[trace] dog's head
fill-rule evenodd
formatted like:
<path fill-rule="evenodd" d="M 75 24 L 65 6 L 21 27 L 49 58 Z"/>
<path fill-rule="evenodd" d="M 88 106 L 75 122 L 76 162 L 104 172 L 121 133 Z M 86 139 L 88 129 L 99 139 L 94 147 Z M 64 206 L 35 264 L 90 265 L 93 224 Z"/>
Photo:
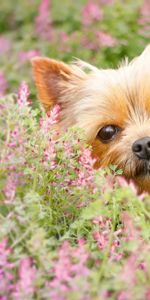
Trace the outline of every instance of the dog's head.
<path fill-rule="evenodd" d="M 93 156 L 97 158 L 96 167 L 114 164 L 123 170 L 125 177 L 134 179 L 138 184 L 141 190 L 145 190 L 150 192 L 150 46 L 148 46 L 141 55 L 129 63 L 127 61 L 117 69 L 99 69 L 84 62 L 78 61 L 71 65 L 68 65 L 58 61 L 46 58 L 33 58 L 33 72 L 39 98 L 47 110 L 57 103 L 61 106 L 61 120 L 60 125 L 61 131 L 66 128 L 75 124 L 84 129 L 87 138 L 87 142 L 91 144 L 93 149 Z"/>

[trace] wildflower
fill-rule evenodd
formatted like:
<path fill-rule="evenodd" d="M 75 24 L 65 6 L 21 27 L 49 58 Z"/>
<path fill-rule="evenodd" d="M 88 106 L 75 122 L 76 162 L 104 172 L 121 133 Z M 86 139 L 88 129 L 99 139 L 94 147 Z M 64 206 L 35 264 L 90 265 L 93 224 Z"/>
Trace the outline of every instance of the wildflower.
<path fill-rule="evenodd" d="M 53 278 L 51 282 L 49 282 L 49 286 L 51 289 L 49 294 L 51 298 L 56 300 L 60 299 L 62 300 L 66 299 L 65 296 L 72 292 L 78 291 L 78 285 L 76 285 L 76 282 L 82 278 L 84 275 L 84 286 L 85 290 L 87 288 L 85 284 L 85 278 L 88 276 L 89 272 L 88 268 L 86 267 L 86 263 L 89 257 L 89 255 L 86 251 L 84 247 L 84 243 L 80 242 L 79 243 L 76 248 L 72 248 L 69 243 L 65 241 L 60 248 L 60 249 L 58 253 L 58 259 L 54 262 L 52 270 L 53 276 Z"/>
<path fill-rule="evenodd" d="M 16 189 L 19 182 L 19 174 L 13 172 L 8 175 L 4 190 L 4 193 L 6 197 L 5 202 L 6 203 L 10 203 L 14 200 L 16 192 Z"/>
<path fill-rule="evenodd" d="M 116 42 L 115 38 L 113 38 L 110 34 L 103 31 L 97 31 L 96 34 L 97 43 L 98 43 L 100 47 L 111 47 L 115 46 Z"/>
<path fill-rule="evenodd" d="M 5 95 L 6 91 L 8 87 L 8 84 L 4 74 L 1 70 L 0 72 L 0 97 Z"/>
<path fill-rule="evenodd" d="M 136 229 L 134 225 L 133 220 L 129 214 L 128 212 L 123 212 L 121 218 L 122 222 L 124 226 L 124 232 L 127 240 L 134 240 L 132 239 L 137 240 L 139 237 L 140 239 L 139 230 Z"/>
<path fill-rule="evenodd" d="M 12 276 L 11 270 L 13 266 L 13 264 L 9 262 L 9 256 L 11 252 L 11 250 L 7 245 L 7 239 L 3 239 L 0 243 L 0 299 L 5 299 L 4 297 L 10 293 L 12 291 L 13 287 L 12 283 L 13 275 Z"/>
<path fill-rule="evenodd" d="M 141 28 L 140 33 L 144 36 L 148 38 L 150 37 L 149 33 L 150 31 L 150 1 L 148 0 L 144 0 L 140 10 L 140 14 L 139 23 L 141 26 Z"/>
<path fill-rule="evenodd" d="M 7 247 L 7 239 L 3 239 L 0 243 L 0 267 L 5 267 L 3 266 L 8 267 L 10 267 L 10 263 L 8 263 L 8 258 L 11 252 L 10 248 Z"/>
<path fill-rule="evenodd" d="M 55 141 L 50 139 L 48 142 L 48 143 L 44 151 L 44 153 L 43 164 L 47 170 L 51 170 L 55 169 L 56 166 L 57 168 L 56 159 L 56 154 L 55 143 L 56 143 Z"/>
<path fill-rule="evenodd" d="M 134 254 L 131 254 L 125 263 L 122 270 L 121 275 L 122 280 L 128 285 L 128 289 L 129 287 L 132 288 L 134 286 L 136 277 L 137 261 L 137 256 L 134 252 Z"/>
<path fill-rule="evenodd" d="M 90 149 L 83 147 L 81 150 L 81 155 L 79 159 L 80 164 L 83 166 L 87 169 L 93 171 L 93 167 L 95 162 L 96 162 L 96 159 L 95 159 L 91 157 L 91 153 Z"/>
<path fill-rule="evenodd" d="M 22 65 L 23 64 L 27 61 L 28 61 L 33 58 L 37 56 L 40 56 L 40 52 L 37 50 L 30 50 L 28 51 L 21 51 L 19 54 L 19 61 Z"/>
<path fill-rule="evenodd" d="M 2 35 L 0 35 L 0 55 L 4 55 L 4 54 L 8 53 L 11 47 L 11 43 L 10 43 L 9 39 Z"/>
<path fill-rule="evenodd" d="M 55 105 L 53 109 L 49 112 L 47 114 L 46 118 L 41 118 L 40 121 L 40 125 L 42 132 L 46 134 L 47 133 L 48 133 L 52 126 L 52 125 L 57 124 L 59 119 L 60 107 L 59 105 Z"/>
<path fill-rule="evenodd" d="M 50 0 L 42 0 L 40 5 L 39 8 L 38 16 L 36 17 L 35 24 L 37 35 L 41 37 L 42 38 L 47 39 L 51 39 L 52 37 L 52 26 L 50 18 L 50 4 L 51 6 Z"/>
<path fill-rule="evenodd" d="M 149 287 L 146 291 L 145 296 L 145 300 L 150 300 L 150 289 Z"/>
<path fill-rule="evenodd" d="M 65 52 L 71 52 L 71 48 L 69 44 L 69 40 L 74 38 L 73 37 L 74 31 L 72 34 L 68 35 L 65 31 L 62 31 L 60 32 L 58 38 L 60 42 L 61 40 L 60 47 L 60 51 Z"/>
<path fill-rule="evenodd" d="M 117 300 L 129 300 L 128 292 L 124 291 L 120 291 L 117 297 Z"/>
<path fill-rule="evenodd" d="M 91 25 L 92 23 L 96 21 L 100 21 L 101 20 L 103 15 L 102 11 L 101 11 L 99 6 L 92 0 L 91 0 L 83 7 L 82 14 L 82 24 L 85 26 Z"/>
<path fill-rule="evenodd" d="M 22 108 L 27 105 L 29 104 L 28 99 L 29 94 L 29 90 L 28 86 L 25 81 L 23 81 L 20 86 L 19 88 L 17 100 L 19 107 Z"/>
<path fill-rule="evenodd" d="M 119 176 L 116 178 L 118 183 L 119 183 L 120 187 L 129 187 L 134 194 L 136 195 L 138 194 L 138 190 L 134 182 L 131 180 L 128 182 L 127 181 L 124 177 L 120 176 Z M 139 195 L 138 196 L 140 200 L 143 200 L 147 194 L 147 193 L 144 192 Z"/>
<path fill-rule="evenodd" d="M 34 281 L 36 276 L 36 270 L 32 263 L 31 259 L 28 256 L 20 261 L 19 272 L 19 279 L 15 285 L 14 291 L 13 294 L 13 299 L 17 300 L 24 299 L 31 299 L 33 296 L 35 289 L 34 285 Z"/>

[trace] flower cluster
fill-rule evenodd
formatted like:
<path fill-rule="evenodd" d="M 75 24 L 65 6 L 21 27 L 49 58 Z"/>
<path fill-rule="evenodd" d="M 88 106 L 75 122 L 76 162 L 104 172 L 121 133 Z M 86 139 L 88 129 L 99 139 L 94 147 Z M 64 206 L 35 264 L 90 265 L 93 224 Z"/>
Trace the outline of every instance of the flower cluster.
<path fill-rule="evenodd" d="M 42 37 L 40 38 L 49 39 L 49 41 L 52 37 L 52 29 L 50 15 L 50 0 L 42 0 L 40 5 L 39 8 L 38 16 L 36 17 L 35 26 L 36 31 L 38 36 Z"/>
<path fill-rule="evenodd" d="M 72 296 L 77 300 L 103 299 L 144 299 L 149 300 L 149 264 L 150 260 L 149 251 L 149 225 L 150 215 L 147 195 L 138 196 L 133 183 L 128 184 L 122 177 L 118 177 L 117 169 L 93 170 L 95 160 L 92 158 L 90 148 L 84 144 L 84 135 L 76 128 L 68 129 L 63 135 L 59 134 L 57 123 L 60 119 L 60 107 L 56 105 L 51 111 L 37 118 L 38 110 L 34 110 L 28 104 L 29 90 L 27 85 L 24 81 L 20 86 L 17 97 L 9 96 L 9 101 L 4 96 L 1 100 L 0 123 L 1 159 L 2 172 L 0 172 L 1 200 L 0 223 L 0 299 L 4 300 L 11 299 L 24 299 L 35 300 L 37 296 L 41 299 L 70 300 Z"/>

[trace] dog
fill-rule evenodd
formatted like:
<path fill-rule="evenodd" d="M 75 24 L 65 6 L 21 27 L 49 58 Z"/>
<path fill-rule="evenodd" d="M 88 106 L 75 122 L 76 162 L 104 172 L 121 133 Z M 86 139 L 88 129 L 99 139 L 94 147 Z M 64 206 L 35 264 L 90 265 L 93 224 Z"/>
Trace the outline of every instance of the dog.
<path fill-rule="evenodd" d="M 59 104 L 61 108 L 61 116 L 60 127 L 62 131 L 75 124 L 84 130 L 87 143 L 92 144 L 92 156 L 96 158 L 95 168 L 104 167 L 111 165 L 117 165 L 119 169 L 123 169 L 123 174 L 127 180 L 132 179 L 136 184 L 140 192 L 146 191 L 150 194 L 150 45 L 145 48 L 140 56 L 136 57 L 129 63 L 127 59 L 116 69 L 100 69 L 80 60 L 75 61 L 73 64 L 68 65 L 60 61 L 52 59 L 39 57 L 35 57 L 32 61 L 33 74 L 39 99 L 44 106 L 46 110 L 51 109 L 55 104 Z"/>

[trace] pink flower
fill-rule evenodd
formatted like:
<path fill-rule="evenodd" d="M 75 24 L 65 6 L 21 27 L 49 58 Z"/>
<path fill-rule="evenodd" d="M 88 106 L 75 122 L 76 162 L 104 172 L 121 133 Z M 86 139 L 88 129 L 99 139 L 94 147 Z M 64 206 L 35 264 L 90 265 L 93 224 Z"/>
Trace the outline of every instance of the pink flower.
<path fill-rule="evenodd" d="M 9 267 L 10 265 L 10 263 L 8 263 L 8 258 L 11 252 L 10 248 L 7 247 L 7 239 L 3 239 L 0 244 L 0 268 L 3 267 Z"/>
<path fill-rule="evenodd" d="M 130 255 L 123 267 L 121 274 L 121 278 L 128 286 L 128 288 L 134 286 L 136 278 L 137 261 L 137 258 L 135 254 L 131 254 L 133 255 Z"/>
<path fill-rule="evenodd" d="M 13 293 L 14 299 L 16 300 L 29 299 L 34 296 L 33 295 L 35 290 L 34 283 L 34 281 L 36 277 L 36 270 L 32 263 L 31 259 L 28 257 L 21 260 L 19 268 L 19 279 L 16 284 L 15 286 L 15 290 Z"/>
<path fill-rule="evenodd" d="M 0 97 L 5 95 L 6 91 L 8 87 L 8 84 L 4 74 L 1 70 L 0 72 Z"/>
<path fill-rule="evenodd" d="M 97 43 L 98 43 L 100 47 L 111 47 L 115 46 L 116 42 L 115 38 L 113 38 L 110 34 L 103 31 L 97 31 L 96 34 Z"/>
<path fill-rule="evenodd" d="M 25 106 L 27 106 L 29 104 L 28 99 L 29 94 L 29 90 L 28 86 L 25 81 L 23 81 L 20 86 L 19 88 L 18 95 L 17 99 L 19 107 L 22 108 Z"/>
<path fill-rule="evenodd" d="M 79 161 L 83 167 L 84 166 L 87 170 L 88 169 L 91 171 L 93 171 L 93 167 L 96 160 L 97 159 L 95 159 L 91 157 L 91 153 L 90 149 L 86 148 L 82 148 L 81 151 L 81 155 L 79 159 Z"/>
<path fill-rule="evenodd" d="M 46 169 L 48 170 L 52 170 L 56 168 L 57 167 L 56 160 L 56 153 L 55 144 L 56 142 L 50 139 L 47 146 L 44 151 L 44 155 L 43 162 L 42 162 Z"/>
<path fill-rule="evenodd" d="M 133 220 L 129 214 L 128 212 L 123 212 L 121 218 L 123 225 L 124 225 L 124 229 L 123 229 L 127 240 L 136 240 L 140 238 L 140 236 L 139 232 L 135 227 L 133 221 Z"/>
<path fill-rule="evenodd" d="M 113 0 L 98 0 L 99 4 L 102 5 L 110 5 L 115 1 Z"/>
<path fill-rule="evenodd" d="M 150 289 L 149 287 L 146 291 L 145 298 L 145 300 L 150 300 Z"/>
<path fill-rule="evenodd" d="M 140 11 L 141 17 L 139 21 L 140 21 L 140 24 L 145 25 L 145 23 L 149 23 L 150 9 L 150 1 L 148 0 L 144 0 Z"/>
<path fill-rule="evenodd" d="M 62 31 L 59 33 L 59 34 L 58 38 L 60 42 L 60 46 L 59 51 L 71 52 L 71 48 L 69 44 L 70 39 L 74 38 L 73 37 L 74 32 L 71 34 L 69 36 L 66 32 Z"/>
<path fill-rule="evenodd" d="M 96 242 L 97 242 L 98 246 L 99 249 L 103 249 L 107 246 L 108 242 L 108 238 L 107 235 L 102 232 L 103 233 L 101 233 L 97 231 L 93 232 L 93 237 Z"/>
<path fill-rule="evenodd" d="M 2 299 L 5 299 L 5 296 L 9 294 L 13 288 L 12 282 L 13 276 L 11 272 L 11 270 L 13 266 L 13 264 L 9 262 L 9 256 L 11 252 L 10 248 L 8 248 L 7 243 L 7 239 L 5 239 L 1 241 L 0 246 L 0 297 L 1 295 Z M 7 297 L 6 299 L 8 299 Z"/>
<path fill-rule="evenodd" d="M 37 50 L 30 50 L 28 51 L 21 51 L 19 54 L 19 60 L 21 64 L 23 64 L 27 61 L 28 61 L 34 57 L 36 56 L 40 56 L 40 52 Z"/>
<path fill-rule="evenodd" d="M 11 43 L 10 43 L 9 39 L 8 39 L 4 36 L 1 35 L 0 38 L 0 55 L 4 55 L 5 54 L 9 52 L 7 51 L 9 51 L 11 47 Z"/>
<path fill-rule="evenodd" d="M 89 271 L 86 265 L 89 255 L 86 251 L 84 247 L 84 243 L 80 242 L 77 247 L 74 248 L 70 246 L 70 244 L 66 241 L 65 241 L 59 250 L 57 260 L 54 260 L 52 270 L 53 278 L 48 284 L 49 289 L 50 287 L 49 295 L 51 299 L 55 300 L 62 299 L 60 300 L 65 300 L 67 295 L 72 292 L 78 291 L 78 287 L 77 283 L 83 276 L 85 280 L 88 275 L 89 275 Z M 87 286 L 84 281 L 84 284 L 84 288 L 87 292 Z"/>
<path fill-rule="evenodd" d="M 60 107 L 59 105 L 55 105 L 53 109 L 49 112 L 47 114 L 46 118 L 41 118 L 40 121 L 40 125 L 41 129 L 45 134 L 47 133 L 51 130 L 53 125 L 58 123 L 60 111 Z"/>
<path fill-rule="evenodd" d="M 140 31 L 141 34 L 146 37 L 149 38 L 150 36 L 149 31 L 150 33 L 150 1 L 148 0 L 144 0 L 141 8 L 140 13 L 139 23 L 141 26 L 142 27 Z"/>
<path fill-rule="evenodd" d="M 50 0 L 41 0 L 41 5 L 40 3 L 39 9 L 38 16 L 37 16 L 35 21 L 36 31 L 39 37 L 50 40 L 52 37 L 53 32 L 50 17 L 50 7 L 51 3 Z"/>
<path fill-rule="evenodd" d="M 121 291 L 121 293 L 120 291 L 117 297 L 117 300 L 129 300 L 128 294 L 129 293 L 125 291 Z"/>
<path fill-rule="evenodd" d="M 83 7 L 82 14 L 82 22 L 84 26 L 86 26 L 91 25 L 94 21 L 98 21 L 101 20 L 103 15 L 101 9 L 100 11 L 100 7 L 92 0 L 91 0 Z"/>
<path fill-rule="evenodd" d="M 11 203 L 14 199 L 16 193 L 16 189 L 19 182 L 18 178 L 19 176 L 19 174 L 14 173 L 10 173 L 8 177 L 7 178 L 6 184 L 4 189 L 4 193 L 6 197 L 5 202 L 6 203 Z"/>

